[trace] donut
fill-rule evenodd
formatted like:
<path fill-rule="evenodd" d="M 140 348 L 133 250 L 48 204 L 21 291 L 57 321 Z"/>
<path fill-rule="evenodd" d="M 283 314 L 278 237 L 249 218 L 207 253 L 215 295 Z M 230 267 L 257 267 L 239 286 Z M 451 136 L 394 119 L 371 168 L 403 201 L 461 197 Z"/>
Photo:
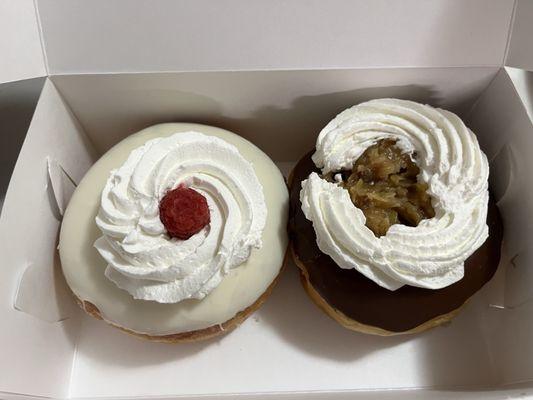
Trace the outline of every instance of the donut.
<path fill-rule="evenodd" d="M 360 332 L 381 335 L 417 333 L 451 320 L 469 298 L 493 277 L 499 264 L 503 231 L 499 212 L 488 192 L 488 164 L 475 136 L 455 114 L 426 105 L 398 99 L 379 99 L 357 105 L 341 113 L 322 130 L 317 141 L 317 148 L 303 156 L 293 169 L 289 181 L 290 208 L 289 229 L 293 259 L 300 270 L 303 286 L 313 301 L 323 310 L 346 328 Z M 369 153 L 378 160 L 384 155 L 385 165 L 373 165 L 374 173 L 368 173 Z M 418 210 L 422 218 L 406 219 L 401 206 L 407 203 L 407 210 Z M 430 200 L 430 210 L 422 212 L 428 206 L 413 200 L 414 193 Z M 405 183 L 410 175 L 414 181 L 399 188 L 386 186 L 401 179 Z M 376 222 L 391 219 L 385 230 Z M 387 162 L 393 159 L 398 162 L 397 172 Z M 377 198 L 376 204 L 368 200 Z M 390 146 L 396 146 L 393 154 Z"/>
<path fill-rule="evenodd" d="M 247 140 L 223 129 L 198 124 L 168 123 L 149 127 L 122 140 L 101 157 L 90 169 L 79 184 L 68 205 L 62 223 L 59 241 L 59 251 L 63 274 L 78 304 L 90 315 L 133 335 L 150 340 L 171 343 L 203 340 L 230 331 L 241 323 L 262 304 L 271 292 L 283 265 L 288 243 L 286 228 L 288 216 L 288 192 L 283 176 L 269 157 Z"/>

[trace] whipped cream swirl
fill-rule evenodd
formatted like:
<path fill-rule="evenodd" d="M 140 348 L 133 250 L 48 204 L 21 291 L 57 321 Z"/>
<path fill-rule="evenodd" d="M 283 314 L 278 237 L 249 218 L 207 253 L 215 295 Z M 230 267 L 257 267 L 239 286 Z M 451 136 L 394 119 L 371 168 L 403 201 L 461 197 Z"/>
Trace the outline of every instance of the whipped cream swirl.
<path fill-rule="evenodd" d="M 112 171 L 101 196 L 101 207 L 95 222 L 103 234 L 95 243 L 96 248 L 108 264 L 104 274 L 119 287 L 129 292 L 134 298 L 167 303 L 175 303 L 189 298 L 201 299 L 214 289 L 228 272 L 248 259 L 252 249 L 261 247 L 261 236 L 266 223 L 267 211 L 262 187 L 251 164 L 241 155 L 236 147 L 221 139 L 196 132 L 183 132 L 168 137 L 152 139 L 133 151 L 121 167 Z M 160 219 L 159 204 L 166 192 L 184 184 L 205 196 L 209 207 L 211 220 L 207 226 L 187 240 L 181 240 L 169 237 Z"/>
<path fill-rule="evenodd" d="M 419 178 L 428 183 L 433 206 L 436 213 L 434 218 L 422 220 L 416 228 L 398 224 L 391 226 L 386 235 L 378 238 L 365 225 L 364 213 L 351 202 L 348 191 L 336 184 L 324 180 L 314 172 L 303 182 L 300 197 L 304 214 L 313 224 L 320 250 L 331 257 L 341 268 L 350 269 L 354 268 L 377 284 L 390 290 L 395 290 L 405 285 L 434 289 L 443 288 L 461 279 L 464 275 L 464 261 L 488 238 L 488 227 L 486 223 L 488 200 L 488 162 L 475 137 L 458 116 L 448 111 L 409 101 L 393 99 L 379 99 L 360 104 L 342 112 L 323 129 L 319 135 L 313 160 L 323 174 L 350 168 L 367 148 L 382 139 L 395 139 L 399 147 L 411 154 L 416 151 L 416 161 L 421 171 Z"/>

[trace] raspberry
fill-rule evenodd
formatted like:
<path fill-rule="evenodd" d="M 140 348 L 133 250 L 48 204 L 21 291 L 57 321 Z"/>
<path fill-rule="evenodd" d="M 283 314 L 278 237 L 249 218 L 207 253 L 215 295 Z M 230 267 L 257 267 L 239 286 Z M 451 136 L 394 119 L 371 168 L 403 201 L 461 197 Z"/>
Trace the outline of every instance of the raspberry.
<path fill-rule="evenodd" d="M 210 222 L 210 215 L 208 205 L 205 197 L 193 189 L 181 186 L 166 193 L 159 205 L 160 219 L 170 236 L 180 239 L 185 240 L 197 233 Z"/>

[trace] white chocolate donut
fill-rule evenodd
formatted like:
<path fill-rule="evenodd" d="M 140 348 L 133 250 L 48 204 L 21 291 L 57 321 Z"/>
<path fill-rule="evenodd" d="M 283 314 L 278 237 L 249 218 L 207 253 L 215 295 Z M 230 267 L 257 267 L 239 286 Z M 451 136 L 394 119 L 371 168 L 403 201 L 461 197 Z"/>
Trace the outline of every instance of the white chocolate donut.
<path fill-rule="evenodd" d="M 103 235 L 95 242 L 95 247 L 109 264 L 104 274 L 119 287 L 126 290 L 136 299 L 152 300 L 164 303 L 176 303 L 189 298 L 202 299 L 216 287 L 230 270 L 237 267 L 249 258 L 252 248 L 261 248 L 261 238 L 268 214 L 261 185 L 250 162 L 243 157 L 236 147 L 219 138 L 205 135 L 199 132 L 190 131 L 176 133 L 167 137 L 153 139 L 131 152 L 126 162 L 119 168 L 111 173 L 102 193 L 100 210 L 96 218 L 96 223 Z M 185 241 L 169 235 L 160 217 L 159 205 L 168 192 L 180 187 L 191 189 L 205 198 L 211 221 Z"/>
<path fill-rule="evenodd" d="M 71 200 L 65 213 L 60 234 L 59 249 L 63 271 L 68 284 L 74 293 L 80 300 L 89 302 L 98 308 L 99 314 L 110 323 L 134 332 L 154 336 L 161 336 L 201 330 L 226 322 L 257 301 L 275 279 L 281 269 L 288 242 L 286 227 L 288 212 L 288 194 L 284 180 L 279 170 L 268 156 L 248 141 L 230 132 L 217 128 L 196 124 L 170 123 L 150 127 L 121 141 L 96 162 L 80 183 Z M 119 288 L 105 276 L 104 272 L 108 264 L 92 244 L 102 235 L 95 222 L 100 206 L 101 194 L 111 171 L 123 165 L 132 151 L 154 138 L 167 137 L 177 132 L 194 131 L 221 139 L 236 147 L 241 155 L 253 165 L 253 169 L 262 187 L 268 216 L 261 236 L 262 246 L 251 250 L 249 258 L 222 277 L 220 283 L 201 299 L 189 299 L 167 304 L 135 299 L 126 291 Z"/>

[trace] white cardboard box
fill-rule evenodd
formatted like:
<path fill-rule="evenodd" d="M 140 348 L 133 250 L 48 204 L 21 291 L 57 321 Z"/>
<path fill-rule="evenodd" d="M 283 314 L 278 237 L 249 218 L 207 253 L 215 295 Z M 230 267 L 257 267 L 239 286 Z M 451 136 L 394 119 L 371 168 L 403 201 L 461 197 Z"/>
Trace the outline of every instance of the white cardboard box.
<path fill-rule="evenodd" d="M 241 399 L 337 399 L 360 398 L 383 399 L 495 399 L 533 396 L 533 213 L 531 182 L 533 135 L 533 71 L 533 2 L 526 0 L 468 0 L 280 1 L 155 1 L 7 0 L 0 3 L 0 115 L 2 150 L 13 161 L 3 162 L 0 174 L 10 187 L 0 189 L 5 200 L 0 218 L 0 398 L 35 398 L 161 398 L 208 399 L 239 394 Z M 321 127 L 338 112 L 360 101 L 383 96 L 409 98 L 457 111 L 475 132 L 491 162 L 491 184 L 505 222 L 505 253 L 497 277 L 469 302 L 464 311 L 449 325 L 416 336 L 383 338 L 354 333 L 341 328 L 313 305 L 299 285 L 295 268 L 288 268 L 269 301 L 237 330 L 221 339 L 204 343 L 172 346 L 139 341 L 88 317 L 72 305 L 59 270 L 56 247 L 62 212 L 76 183 L 103 151 L 130 133 L 157 122 L 194 121 L 228 128 L 255 142 L 286 170 L 312 146 Z M 36 97 L 40 96 L 29 129 L 25 132 Z M 24 142 L 13 171 L 12 165 L 23 138 Z M 24 112 L 13 113 L 13 104 L 20 104 Z"/>

